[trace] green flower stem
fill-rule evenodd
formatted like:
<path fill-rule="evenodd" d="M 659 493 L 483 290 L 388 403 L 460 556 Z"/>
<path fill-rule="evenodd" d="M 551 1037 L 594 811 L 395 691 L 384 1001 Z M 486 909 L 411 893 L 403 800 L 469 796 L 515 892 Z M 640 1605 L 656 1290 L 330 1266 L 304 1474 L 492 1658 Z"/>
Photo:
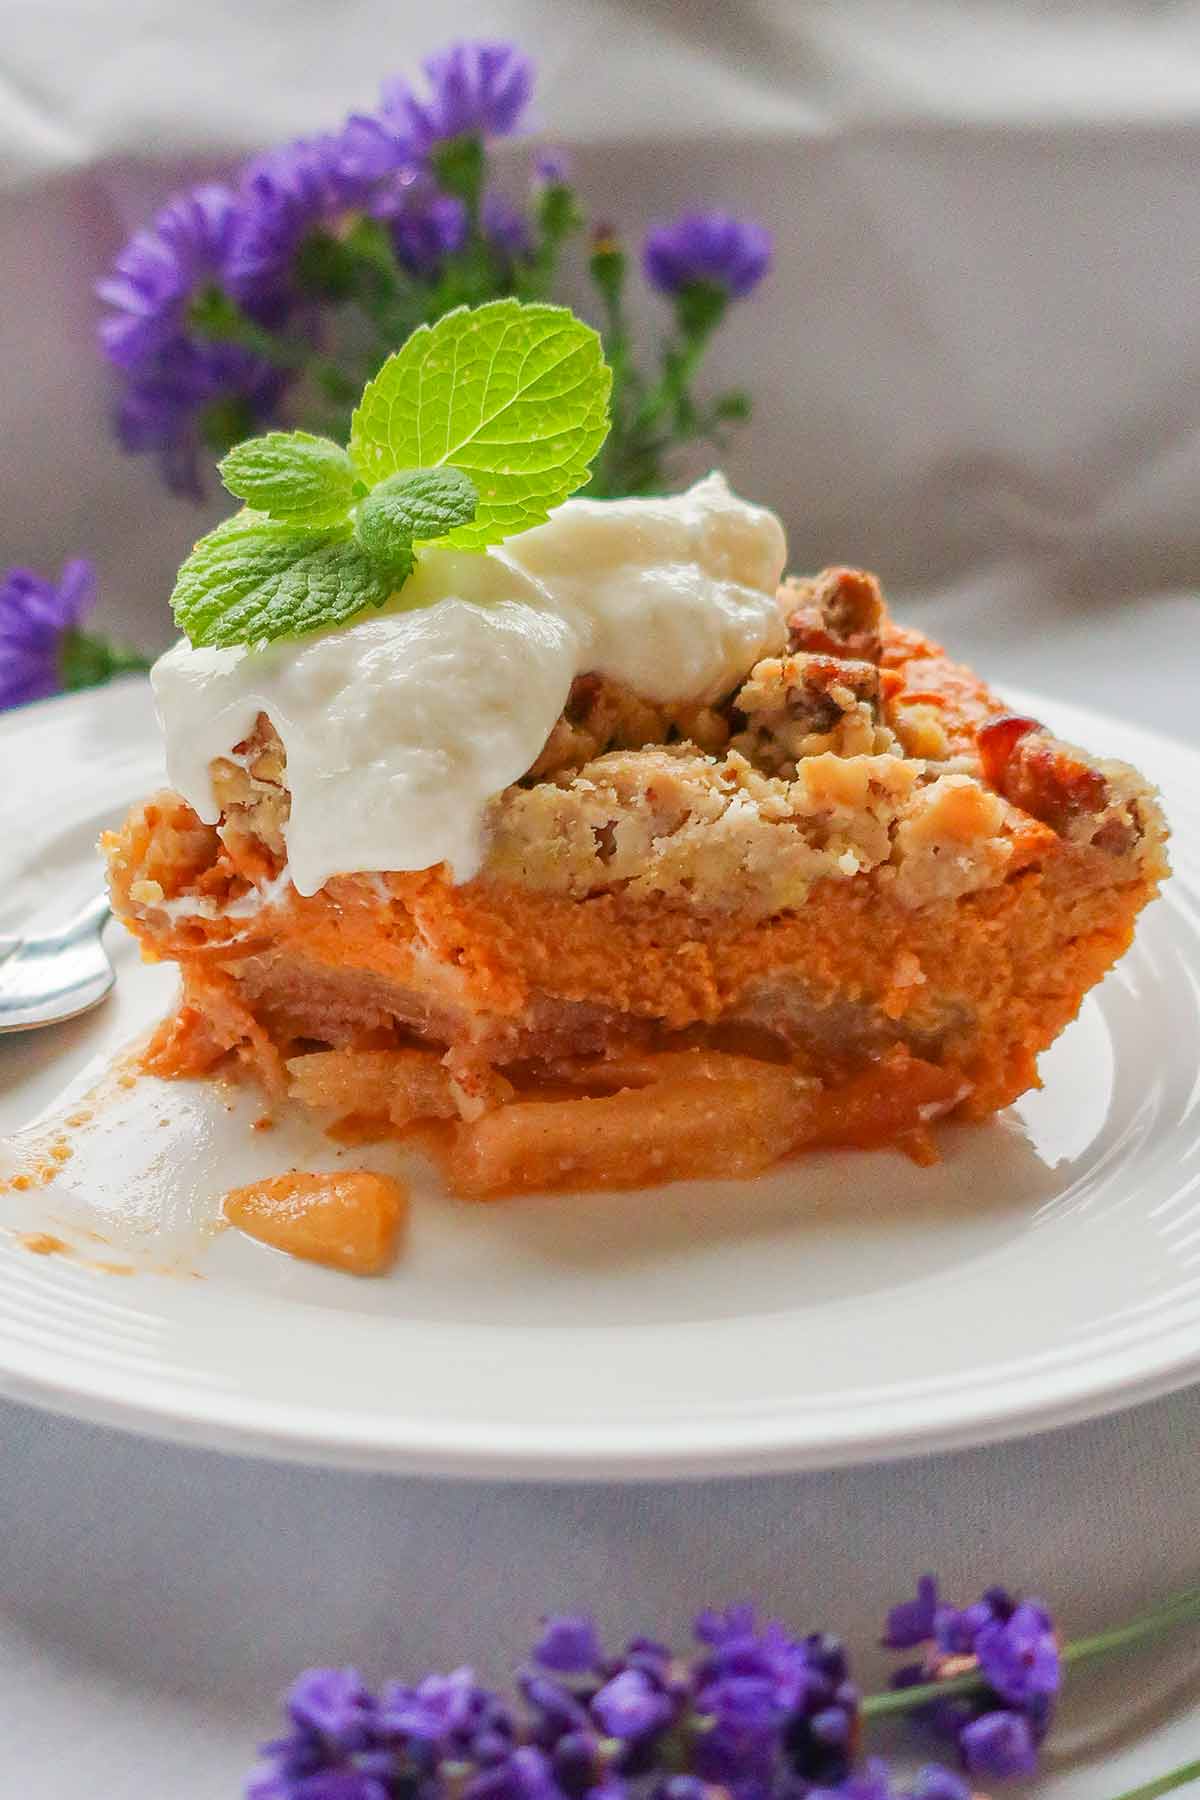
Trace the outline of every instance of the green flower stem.
<path fill-rule="evenodd" d="M 211 288 L 197 298 L 192 307 L 189 322 L 197 335 L 212 342 L 231 344 L 249 351 L 275 367 L 291 372 L 303 371 L 331 392 L 345 385 L 346 377 L 338 366 L 305 346 L 288 342 L 257 324 L 222 290 Z"/>
<path fill-rule="evenodd" d="M 692 410 L 688 397 L 692 380 L 708 345 L 712 327 L 702 327 L 689 330 L 679 342 L 670 344 L 665 351 L 663 373 L 659 383 L 645 396 L 635 419 L 635 429 L 648 429 L 665 415 L 673 419 L 677 427 L 686 424 Z"/>
<path fill-rule="evenodd" d="M 62 687 L 69 692 L 103 683 L 121 674 L 148 671 L 151 661 L 135 651 L 110 643 L 101 636 L 73 629 L 64 634 L 59 647 L 59 671 Z"/>
<path fill-rule="evenodd" d="M 1134 1789 L 1125 1791 L 1115 1800 L 1154 1800 L 1200 1779 L 1200 1759 L 1183 1765 Z"/>
<path fill-rule="evenodd" d="M 1200 1622 L 1200 1588 L 1181 1593 L 1159 1607 L 1122 1626 L 1088 1637 L 1073 1640 L 1062 1648 L 1063 1667 L 1071 1668 L 1103 1656 L 1150 1641 L 1183 1625 Z M 861 1703 L 862 1717 L 871 1719 L 905 1714 L 930 1703 L 951 1696 L 977 1693 L 986 1689 L 987 1683 L 978 1672 L 972 1671 L 961 1676 L 866 1696 Z"/>

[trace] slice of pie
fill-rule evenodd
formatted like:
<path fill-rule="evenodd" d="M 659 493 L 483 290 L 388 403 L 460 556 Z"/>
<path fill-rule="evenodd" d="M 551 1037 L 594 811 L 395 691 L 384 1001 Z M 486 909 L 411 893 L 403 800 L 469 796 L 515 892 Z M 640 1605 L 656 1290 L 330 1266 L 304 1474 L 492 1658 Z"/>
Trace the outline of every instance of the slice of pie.
<path fill-rule="evenodd" d="M 1163 820 L 1151 789 L 1135 771 L 1060 742 L 1033 718 L 1013 716 L 982 682 L 932 643 L 890 620 L 873 576 L 839 567 L 780 587 L 777 647 L 700 700 L 668 704 L 604 673 L 579 673 L 535 761 L 487 802 L 478 870 L 459 880 L 450 865 L 334 874 L 305 894 L 289 878 L 290 787 L 285 722 L 263 707 L 210 764 L 213 824 L 173 791 L 156 794 L 105 840 L 114 906 L 150 956 L 180 964 L 182 1003 L 149 1047 L 147 1065 L 162 1075 L 197 1075 L 235 1057 L 271 1097 L 297 1102 L 343 1132 L 414 1134 L 462 1195 L 641 1185 L 679 1177 L 751 1174 L 806 1146 L 899 1144 L 928 1161 L 931 1122 L 948 1115 L 980 1121 L 1037 1083 L 1037 1059 L 1130 942 L 1135 920 L 1166 872 Z"/>

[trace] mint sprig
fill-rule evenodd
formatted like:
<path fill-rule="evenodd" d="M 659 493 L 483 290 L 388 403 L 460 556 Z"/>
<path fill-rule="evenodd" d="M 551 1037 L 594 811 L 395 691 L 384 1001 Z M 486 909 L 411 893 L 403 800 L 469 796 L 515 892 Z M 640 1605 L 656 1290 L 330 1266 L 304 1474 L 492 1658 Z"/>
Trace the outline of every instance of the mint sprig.
<path fill-rule="evenodd" d="M 171 601 L 177 624 L 195 646 L 250 645 L 336 626 L 365 608 L 387 604 L 411 574 L 421 545 L 448 545 L 477 552 L 541 521 L 584 482 L 607 433 L 610 375 L 597 334 L 564 308 L 507 299 L 447 314 L 433 326 L 421 326 L 367 386 L 353 420 L 349 450 L 304 432 L 273 432 L 237 445 L 220 464 L 224 485 L 249 505 L 199 541 L 181 568 Z"/>

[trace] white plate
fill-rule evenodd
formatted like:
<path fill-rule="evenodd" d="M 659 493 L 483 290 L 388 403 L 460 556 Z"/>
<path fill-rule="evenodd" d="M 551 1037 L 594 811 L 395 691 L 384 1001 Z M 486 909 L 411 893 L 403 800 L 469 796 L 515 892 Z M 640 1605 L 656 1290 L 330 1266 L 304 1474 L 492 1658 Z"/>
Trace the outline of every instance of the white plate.
<path fill-rule="evenodd" d="M 639 1193 L 468 1205 L 443 1198 L 420 1173 L 409 1244 L 393 1276 L 368 1283 L 299 1264 L 232 1234 L 204 1233 L 221 1191 L 253 1172 L 338 1153 L 301 1124 L 251 1134 L 252 1097 L 226 1104 L 207 1084 L 144 1082 L 79 1135 L 74 1158 L 47 1188 L 0 1198 L 0 1387 L 11 1395 L 92 1419 L 193 1442 L 314 1461 L 491 1476 L 638 1476 L 819 1466 L 966 1444 L 1073 1420 L 1174 1388 L 1200 1376 L 1200 805 L 1200 755 L 1082 710 L 1021 696 L 1066 736 L 1132 760 L 1162 785 L 1174 830 L 1175 877 L 1142 921 L 1136 945 L 1044 1061 L 1045 1088 L 990 1126 L 945 1130 L 941 1166 L 923 1171 L 895 1153 L 813 1155 L 754 1183 L 698 1183 Z M 0 851 L 0 931 L 64 913 L 97 882 L 91 847 L 99 829 L 160 779 L 156 735 L 145 687 L 127 682 L 0 721 L 0 768 L 19 796 Z M 99 1013 L 53 1032 L 0 1040 L 0 1129 L 10 1132 L 95 1082 L 114 1052 L 167 1007 L 173 974 L 141 965 L 115 928 L 118 993 Z M 73 1257 L 32 1255 L 17 1234 L 58 1228 L 81 1247 Z M 98 1271 L 97 1258 L 133 1266 L 124 1277 Z"/>

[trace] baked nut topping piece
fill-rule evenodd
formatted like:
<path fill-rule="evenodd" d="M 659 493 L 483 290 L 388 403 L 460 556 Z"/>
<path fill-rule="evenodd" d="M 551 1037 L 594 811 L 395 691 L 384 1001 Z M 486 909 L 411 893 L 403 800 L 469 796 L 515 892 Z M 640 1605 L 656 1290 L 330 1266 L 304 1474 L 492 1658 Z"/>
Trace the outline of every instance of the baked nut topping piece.
<path fill-rule="evenodd" d="M 217 820 L 206 825 L 177 793 L 153 796 L 105 841 L 115 908 L 151 955 L 180 964 L 183 998 L 147 1054 L 157 1073 L 193 1073 L 234 1058 L 277 1099 L 308 1108 L 340 1134 L 409 1135 L 439 1161 L 451 1186 L 475 1198 L 532 1188 L 622 1186 L 687 1176 L 752 1173 L 807 1145 L 899 1143 L 927 1161 L 930 1123 L 948 1113 L 982 1119 L 1037 1082 L 1037 1058 L 1128 944 L 1138 915 L 1166 873 L 1164 825 L 1153 792 L 1135 771 L 1060 742 L 1035 720 L 1012 715 L 974 674 L 890 619 L 874 576 L 839 567 L 781 586 L 769 645 L 688 704 L 668 703 L 608 674 L 578 674 L 537 755 L 486 806 L 480 867 L 462 880 L 447 866 L 340 874 L 305 894 L 289 878 L 288 835 L 296 807 L 280 720 L 265 712 L 209 766 Z M 294 1217 L 255 1203 L 273 1231 Z"/>

